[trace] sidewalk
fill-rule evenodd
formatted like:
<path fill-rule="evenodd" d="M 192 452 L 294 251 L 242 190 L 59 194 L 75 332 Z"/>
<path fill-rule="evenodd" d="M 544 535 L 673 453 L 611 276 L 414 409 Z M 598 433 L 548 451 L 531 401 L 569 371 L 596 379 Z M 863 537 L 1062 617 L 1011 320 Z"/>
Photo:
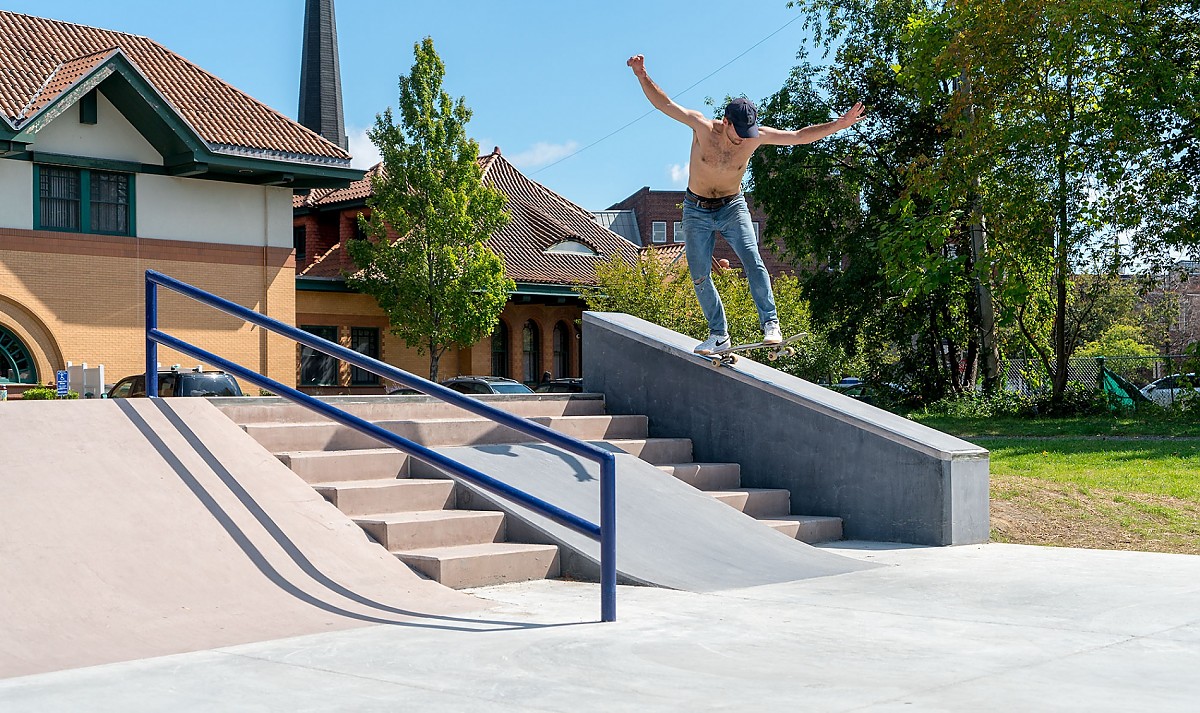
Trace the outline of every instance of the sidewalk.
<path fill-rule="evenodd" d="M 926 548 L 867 543 L 840 543 L 826 549 L 890 566 L 839 576 L 707 594 L 622 586 L 616 624 L 598 624 L 599 588 L 593 584 L 542 581 L 476 590 L 498 606 L 479 614 L 479 631 L 384 625 L 0 681 L 0 710 L 15 711 L 492 711 L 899 710 L 1196 710 L 1200 690 L 1200 557 L 1002 545 Z"/>

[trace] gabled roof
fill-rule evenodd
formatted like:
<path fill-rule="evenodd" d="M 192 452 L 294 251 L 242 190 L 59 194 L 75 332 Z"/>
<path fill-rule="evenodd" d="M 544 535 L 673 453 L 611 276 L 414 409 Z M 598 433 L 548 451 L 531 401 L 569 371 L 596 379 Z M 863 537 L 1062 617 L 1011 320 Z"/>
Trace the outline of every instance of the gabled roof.
<path fill-rule="evenodd" d="M 497 151 L 479 158 L 485 184 L 498 188 L 507 198 L 505 208 L 511 217 L 510 222 L 485 242 L 503 258 L 508 276 L 516 282 L 561 285 L 594 285 L 596 263 L 617 256 L 630 262 L 636 260 L 638 248 L 622 237 L 598 225 L 591 213 L 525 176 Z M 381 166 L 375 166 L 367 177 L 345 189 L 313 192 L 294 203 L 296 207 L 320 208 L 365 201 L 371 195 L 370 178 Z M 337 278 L 357 269 L 340 243 L 300 273 L 300 277 Z M 550 248 L 565 242 L 579 243 L 595 251 L 596 255 L 545 252 Z"/>
<path fill-rule="evenodd" d="M 123 33 L 10 12 L 0 11 L 0 115 L 15 132 L 31 125 L 62 96 L 118 57 L 123 58 L 168 106 L 156 110 L 167 111 L 184 123 L 212 153 L 237 157 L 320 163 L 348 167 L 349 154 L 320 136 L 247 95 L 148 38 Z"/>

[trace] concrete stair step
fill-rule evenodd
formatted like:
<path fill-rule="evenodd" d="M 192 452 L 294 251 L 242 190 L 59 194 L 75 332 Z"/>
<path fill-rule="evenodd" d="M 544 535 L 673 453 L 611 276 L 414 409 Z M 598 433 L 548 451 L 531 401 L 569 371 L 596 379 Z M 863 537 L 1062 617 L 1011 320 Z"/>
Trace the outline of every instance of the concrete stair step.
<path fill-rule="evenodd" d="M 277 453 L 278 459 L 310 484 L 333 482 L 405 478 L 410 474 L 410 460 L 408 455 L 393 448 L 372 448 L 346 451 L 301 451 Z"/>
<path fill-rule="evenodd" d="M 841 517 L 795 515 L 766 518 L 760 518 L 760 521 L 790 536 L 810 544 L 840 540 L 843 538 L 842 521 Z"/>
<path fill-rule="evenodd" d="M 378 542 L 391 552 L 458 545 L 481 544 L 502 541 L 505 536 L 505 516 L 502 512 L 459 510 L 436 510 L 434 511 L 394 512 L 354 517 L 353 520 Z"/>
<path fill-rule="evenodd" d="M 457 406 L 424 396 L 324 396 L 322 400 L 352 414 L 370 421 L 383 420 L 416 420 L 430 418 L 446 418 L 469 417 L 474 415 Z M 526 417 L 601 415 L 605 413 L 605 402 L 601 394 L 539 394 L 535 396 L 502 395 L 474 397 L 507 412 Z M 318 423 L 322 419 L 309 409 L 276 397 L 239 397 L 226 399 L 214 399 L 213 403 L 238 425 L 269 422 Z"/>
<path fill-rule="evenodd" d="M 726 490 L 738 488 L 741 480 L 740 465 L 735 463 L 675 463 L 657 465 L 659 469 L 700 490 Z"/>
<path fill-rule="evenodd" d="M 557 545 L 550 545 L 498 542 L 490 543 L 418 549 L 395 552 L 398 558 L 414 569 L 446 586 L 458 589 L 464 588 L 559 577 L 559 551 Z"/>
<path fill-rule="evenodd" d="M 455 482 L 451 480 L 406 478 L 402 479 L 334 482 L 314 485 L 318 493 L 348 516 L 353 517 L 383 512 L 428 511 L 454 508 Z"/>
<path fill-rule="evenodd" d="M 440 419 L 375 421 L 376 425 L 405 438 L 429 447 L 534 442 L 529 436 L 486 419 L 473 417 Z M 247 433 L 271 452 L 356 450 L 379 448 L 379 441 L 354 429 L 333 422 L 307 423 L 250 423 L 243 426 Z M 531 419 L 552 429 L 586 440 L 598 440 L 646 437 L 648 418 L 637 415 L 594 415 L 579 416 L 540 417 Z"/>
<path fill-rule="evenodd" d="M 729 490 L 715 491 L 705 491 L 710 495 L 752 517 L 763 518 L 790 515 L 790 491 L 782 489 L 738 488 Z"/>
<path fill-rule="evenodd" d="M 640 439 L 608 439 L 609 443 L 621 449 L 627 453 L 655 465 L 674 463 L 686 463 L 692 459 L 692 440 L 685 438 L 642 438 Z"/>

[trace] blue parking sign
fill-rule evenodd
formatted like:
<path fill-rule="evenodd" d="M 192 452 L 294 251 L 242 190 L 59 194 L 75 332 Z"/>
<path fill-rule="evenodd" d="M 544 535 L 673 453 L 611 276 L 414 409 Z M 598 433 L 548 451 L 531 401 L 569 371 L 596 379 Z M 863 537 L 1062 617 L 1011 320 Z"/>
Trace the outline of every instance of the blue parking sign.
<path fill-rule="evenodd" d="M 64 370 L 60 370 L 56 372 L 56 386 L 57 396 L 61 397 L 65 397 L 69 390 L 69 378 L 68 371 Z"/>

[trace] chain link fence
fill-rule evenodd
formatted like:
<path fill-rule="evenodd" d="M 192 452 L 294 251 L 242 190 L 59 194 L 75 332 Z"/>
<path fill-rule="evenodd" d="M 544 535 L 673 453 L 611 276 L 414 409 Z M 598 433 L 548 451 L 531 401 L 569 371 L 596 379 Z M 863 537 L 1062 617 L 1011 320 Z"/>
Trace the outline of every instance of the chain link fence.
<path fill-rule="evenodd" d="M 1186 355 L 1165 355 L 1149 357 L 1115 357 L 1075 358 L 1068 360 L 1068 381 L 1074 381 L 1093 388 L 1102 388 L 1102 377 L 1104 368 L 1138 387 L 1142 388 L 1165 377 L 1182 373 Z M 1019 360 L 1015 359 L 1005 362 L 1002 378 L 1004 388 L 1027 396 L 1050 392 L 1051 380 L 1041 361 L 1035 359 Z M 1182 391 L 1183 384 L 1165 384 L 1156 394 L 1148 394 L 1150 399 L 1164 405 L 1170 405 Z"/>

